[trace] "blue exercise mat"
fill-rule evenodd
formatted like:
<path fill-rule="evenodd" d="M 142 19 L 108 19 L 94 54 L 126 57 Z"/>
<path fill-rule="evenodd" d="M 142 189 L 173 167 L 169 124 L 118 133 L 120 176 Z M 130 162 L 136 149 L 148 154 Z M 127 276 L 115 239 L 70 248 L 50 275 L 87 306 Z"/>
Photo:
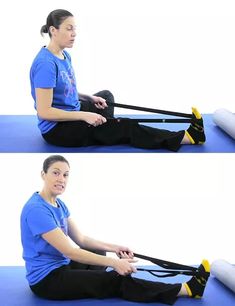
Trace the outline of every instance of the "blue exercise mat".
<path fill-rule="evenodd" d="M 146 152 L 165 152 L 169 153 L 171 152 L 165 149 L 155 150 L 150 150 L 134 148 L 128 145 L 100 146 L 93 146 L 78 148 L 68 148 L 50 145 L 45 142 L 41 135 L 37 126 L 37 117 L 33 115 L 0 115 L 0 153 L 25 153 L 23 152 L 32 153 L 51 153 L 55 152 L 59 153 L 73 153 L 77 152 L 86 153 L 132 153 L 137 152 L 141 153 Z M 178 152 L 185 153 L 226 153 L 235 152 L 235 140 L 234 140 L 220 129 L 213 123 L 211 114 L 203 114 L 205 128 L 207 139 L 206 143 L 203 145 L 183 145 Z M 188 124 L 176 123 L 150 123 L 149 126 L 172 130 L 175 131 L 182 129 L 187 129 Z M 130 118 L 161 118 L 164 116 L 146 115 L 129 115 Z"/>
<path fill-rule="evenodd" d="M 21 266 L 2 266 L 0 269 L 0 305 L 3 306 L 73 306 L 104 306 L 102 305 L 139 306 L 148 305 L 150 304 L 129 302 L 118 298 L 108 299 L 103 300 L 93 299 L 74 300 L 66 301 L 51 301 L 39 298 L 32 293 L 25 278 L 25 268 Z M 235 295 L 232 291 L 228 289 L 213 277 L 210 277 L 203 299 L 180 298 L 176 301 L 175 306 L 235 306 Z M 159 279 L 145 272 L 139 272 L 134 276 L 155 281 L 164 281 L 169 283 L 173 283 L 187 281 L 190 277 L 182 276 L 178 276 L 170 278 Z M 151 303 L 151 305 L 157 305 L 162 306 L 165 304 L 159 303 Z"/>

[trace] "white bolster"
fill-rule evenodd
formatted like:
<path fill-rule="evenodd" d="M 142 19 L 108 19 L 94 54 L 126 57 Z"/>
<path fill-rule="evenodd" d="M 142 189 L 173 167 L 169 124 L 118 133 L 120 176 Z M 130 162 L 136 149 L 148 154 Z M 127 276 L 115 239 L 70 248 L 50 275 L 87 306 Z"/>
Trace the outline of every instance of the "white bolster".
<path fill-rule="evenodd" d="M 217 279 L 234 292 L 235 292 L 235 266 L 224 260 L 220 259 L 215 261 L 214 261 L 211 266 L 211 272 Z"/>
<path fill-rule="evenodd" d="M 213 119 L 214 123 L 218 126 L 234 139 L 235 139 L 235 114 L 225 109 L 219 109 L 215 111 L 213 115 Z"/>

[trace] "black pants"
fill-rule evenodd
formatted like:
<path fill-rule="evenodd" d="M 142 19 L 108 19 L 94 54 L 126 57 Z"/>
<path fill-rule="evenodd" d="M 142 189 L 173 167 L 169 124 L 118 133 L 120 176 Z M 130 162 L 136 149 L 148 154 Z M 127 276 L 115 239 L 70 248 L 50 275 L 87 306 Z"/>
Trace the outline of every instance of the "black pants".
<path fill-rule="evenodd" d="M 91 298 L 101 299 L 118 297 L 127 300 L 137 302 L 159 302 L 172 305 L 176 300 L 182 284 L 170 284 L 155 282 L 134 278 L 130 276 L 121 276 L 114 271 L 107 272 L 102 269 L 91 270 L 86 266 L 72 261 L 68 266 L 63 266 L 52 271 L 51 273 L 38 283 L 30 287 L 35 294 L 40 297 L 53 300 L 65 300 Z"/>
<path fill-rule="evenodd" d="M 128 144 L 134 147 L 149 149 L 156 149 L 165 148 L 174 151 L 178 151 L 185 133 L 183 130 L 177 132 L 154 128 L 146 126 L 133 122 L 129 119 L 117 121 L 108 119 L 106 123 L 96 127 L 90 125 L 84 121 L 71 121 L 59 122 L 48 132 L 42 135 L 47 142 L 51 144 L 66 147 L 78 147 L 94 145 L 105 145 Z M 113 117 L 114 110 L 111 106 L 103 110 L 97 109 L 92 102 L 88 101 L 86 102 L 81 102 L 81 111 L 97 112 L 107 118 Z M 114 102 L 114 98 L 111 92 L 105 90 L 94 94 L 103 98 L 110 102 Z"/>

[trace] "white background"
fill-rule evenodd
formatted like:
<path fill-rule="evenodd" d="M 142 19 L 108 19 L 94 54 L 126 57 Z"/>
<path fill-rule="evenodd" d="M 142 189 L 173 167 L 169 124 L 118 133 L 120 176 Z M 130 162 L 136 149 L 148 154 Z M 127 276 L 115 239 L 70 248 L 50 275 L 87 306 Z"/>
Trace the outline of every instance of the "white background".
<path fill-rule="evenodd" d="M 127 245 L 137 252 L 155 256 L 159 258 L 191 264 L 197 264 L 204 257 L 212 261 L 221 257 L 234 263 L 234 180 L 230 180 L 231 174 L 235 172 L 235 159 L 234 154 L 215 155 L 211 154 L 63 154 L 70 162 L 71 170 L 69 183 L 66 191 L 62 197 L 83 232 L 93 237 L 107 241 Z M 41 190 L 42 184 L 40 173 L 43 161 L 49 155 L 45 154 L 1 154 L 0 166 L 1 172 L 0 180 L 1 192 L 1 211 L 0 234 L 1 245 L 0 260 L 0 265 L 22 265 L 19 221 L 21 209 L 33 192 Z"/>
<path fill-rule="evenodd" d="M 109 89 L 114 93 L 117 102 L 188 112 L 192 104 L 196 105 L 204 113 L 212 112 L 218 108 L 223 107 L 233 110 L 235 98 L 235 1 L 189 0 L 90 0 L 12 1 L 5 2 L 0 21 L 1 33 L 1 93 L 0 114 L 35 114 L 31 97 L 28 74 L 33 58 L 46 41 L 40 37 L 39 31 L 50 11 L 57 8 L 69 9 L 75 16 L 78 30 L 77 41 L 71 52 L 80 92 L 92 93 L 102 89 Z M 100 239 L 128 245 L 135 251 L 162 258 L 189 264 L 198 263 L 204 256 L 211 261 L 221 257 L 234 263 L 234 182 L 231 175 L 235 170 L 234 155 L 220 154 L 134 154 L 65 154 L 71 164 L 70 184 L 63 198 L 84 232 Z M 49 155 L 39 154 L 1 154 L 0 159 L 1 212 L 0 233 L 1 248 L 0 265 L 12 265 L 23 264 L 21 253 L 19 218 L 22 207 L 33 192 L 41 188 L 40 174 L 42 162 Z"/>
<path fill-rule="evenodd" d="M 71 52 L 79 91 L 85 93 L 93 93 L 102 89 L 110 89 L 114 94 L 118 103 L 134 104 L 185 112 L 189 112 L 192 105 L 197 106 L 202 113 L 214 112 L 218 108 L 224 107 L 233 110 L 235 97 L 234 83 L 235 79 L 235 1 L 225 0 L 100 0 L 34 1 L 27 0 L 17 1 L 10 0 L 5 2 L 0 21 L 1 33 L 1 97 L 0 114 L 34 114 L 33 103 L 31 98 L 28 73 L 33 59 L 39 50 L 47 41 L 41 37 L 39 33 L 41 26 L 45 24 L 48 13 L 57 8 L 64 8 L 71 11 L 75 15 L 77 26 L 77 40 Z"/>

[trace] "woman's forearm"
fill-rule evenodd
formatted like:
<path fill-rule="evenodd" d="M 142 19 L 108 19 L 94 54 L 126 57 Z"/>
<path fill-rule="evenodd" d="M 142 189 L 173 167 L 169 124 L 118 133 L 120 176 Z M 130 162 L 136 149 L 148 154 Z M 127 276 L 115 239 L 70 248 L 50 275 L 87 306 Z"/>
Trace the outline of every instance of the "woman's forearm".
<path fill-rule="evenodd" d="M 82 101 L 91 101 L 92 100 L 92 96 L 90 95 L 85 94 L 81 93 L 79 93 L 79 99 Z"/>
<path fill-rule="evenodd" d="M 133 273 L 131 272 L 136 272 L 136 268 L 131 264 L 136 262 L 136 260 L 132 259 L 116 259 L 111 257 L 99 255 L 93 253 L 88 251 L 77 248 L 73 248 L 68 257 L 74 261 L 84 264 L 94 265 L 98 266 L 109 267 L 113 268 L 115 271 L 121 275 L 127 275 Z"/>
<path fill-rule="evenodd" d="M 45 120 L 52 121 L 79 121 L 77 120 L 85 121 L 85 119 L 86 113 L 82 111 L 66 111 L 52 107 L 48 107 L 50 108 L 44 109 L 43 111 L 38 110 L 38 116 L 43 119 Z"/>
<path fill-rule="evenodd" d="M 100 250 L 110 252 L 115 252 L 117 246 L 114 244 L 109 243 L 97 240 L 87 236 L 84 236 L 82 247 L 87 249 Z"/>
<path fill-rule="evenodd" d="M 116 260 L 116 259 L 106 256 L 98 255 L 88 251 L 78 248 L 75 247 L 71 249 L 70 253 L 66 254 L 67 257 L 74 261 L 76 261 L 80 263 L 92 265 L 97 265 L 107 267 L 107 266 L 112 267 L 114 267 Z"/>

